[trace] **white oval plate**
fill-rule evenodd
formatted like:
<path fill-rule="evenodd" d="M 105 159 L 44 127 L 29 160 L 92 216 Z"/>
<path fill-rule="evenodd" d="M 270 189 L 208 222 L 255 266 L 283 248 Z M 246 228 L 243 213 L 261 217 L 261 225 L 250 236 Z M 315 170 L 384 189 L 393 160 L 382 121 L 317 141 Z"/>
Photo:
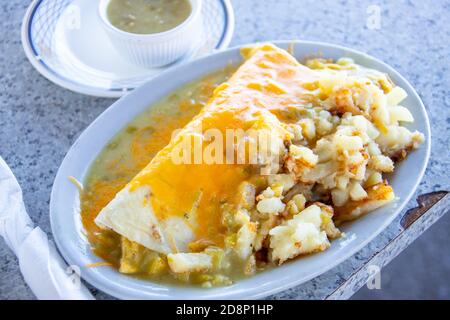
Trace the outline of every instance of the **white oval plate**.
<path fill-rule="evenodd" d="M 212 0 L 204 1 L 202 11 L 204 26 L 203 36 L 198 45 L 180 59 L 169 66 L 158 68 L 148 69 L 134 65 L 124 60 L 114 49 L 102 27 L 97 14 L 98 0 L 34 0 L 27 10 L 22 25 L 22 45 L 31 64 L 45 77 L 56 84 L 73 91 L 89 95 L 104 97 L 120 97 L 167 69 L 212 52 L 226 48 L 230 42 L 234 28 L 234 13 L 229 0 Z"/>
<path fill-rule="evenodd" d="M 80 266 L 82 278 L 101 290 L 116 297 L 126 299 L 223 299 L 260 298 L 296 286 L 321 274 L 337 265 L 357 252 L 391 223 L 412 196 L 422 177 L 428 161 L 430 150 L 430 128 L 425 108 L 416 92 L 404 78 L 389 66 L 378 60 L 363 53 L 339 46 L 322 43 L 299 41 L 274 42 L 284 49 L 294 42 L 294 54 L 299 59 L 316 55 L 336 59 L 342 57 L 350 57 L 361 65 L 388 73 L 394 82 L 406 90 L 408 97 L 404 103 L 415 117 L 415 123 L 408 127 L 424 132 L 426 141 L 419 149 L 411 153 L 408 158 L 396 166 L 396 170 L 390 179 L 392 185 L 399 200 L 342 227 L 348 237 L 331 242 L 331 248 L 324 252 L 301 258 L 276 268 L 261 273 L 227 287 L 208 289 L 162 285 L 126 276 L 109 267 L 85 268 L 87 264 L 98 262 L 99 258 L 92 254 L 89 244 L 85 238 L 80 220 L 78 192 L 75 186 L 66 177 L 73 176 L 83 182 L 91 163 L 112 137 L 135 117 L 148 107 L 180 86 L 184 84 L 225 66 L 231 61 L 235 63 L 242 61 L 238 48 L 232 48 L 169 70 L 148 82 L 116 102 L 98 117 L 81 135 L 68 152 L 57 174 L 51 195 L 50 208 L 52 231 L 58 247 L 60 251 L 69 264 Z"/>

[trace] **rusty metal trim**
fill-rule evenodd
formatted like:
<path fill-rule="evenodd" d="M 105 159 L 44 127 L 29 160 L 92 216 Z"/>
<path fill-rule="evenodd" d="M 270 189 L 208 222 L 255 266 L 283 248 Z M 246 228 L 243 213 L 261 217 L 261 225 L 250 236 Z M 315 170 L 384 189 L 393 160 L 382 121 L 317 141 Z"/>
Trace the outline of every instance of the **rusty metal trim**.
<path fill-rule="evenodd" d="M 448 194 L 448 191 L 439 191 L 421 195 L 419 195 L 417 199 L 418 207 L 410 209 L 405 213 L 401 220 L 400 225 L 406 230 L 426 212 L 446 195 Z"/>

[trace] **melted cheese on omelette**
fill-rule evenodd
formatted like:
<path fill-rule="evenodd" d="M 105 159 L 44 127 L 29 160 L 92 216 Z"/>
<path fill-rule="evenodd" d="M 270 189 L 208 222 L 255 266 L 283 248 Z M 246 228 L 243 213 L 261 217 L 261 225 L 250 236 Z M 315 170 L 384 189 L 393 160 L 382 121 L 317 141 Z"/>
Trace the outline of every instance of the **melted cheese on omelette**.
<path fill-rule="evenodd" d="M 280 142 L 280 148 L 290 135 L 279 120 L 284 118 L 287 111 L 291 112 L 305 103 L 304 94 L 307 90 L 302 87 L 303 83 L 313 81 L 316 77 L 312 70 L 299 64 L 293 57 L 283 50 L 271 45 L 263 45 L 246 51 L 247 60 L 228 81 L 217 88 L 208 103 L 198 115 L 164 148 L 153 159 L 100 213 L 95 221 L 100 226 L 109 228 L 126 237 L 156 251 L 164 253 L 186 251 L 188 244 L 194 241 L 204 241 L 223 247 L 225 231 L 222 221 L 221 207 L 223 203 L 232 201 L 240 184 L 251 177 L 252 171 L 247 164 L 175 164 L 171 156 L 173 150 L 181 144 L 186 136 L 197 136 L 212 128 L 217 129 L 225 135 L 227 129 L 260 130 L 268 129 L 277 134 Z"/>

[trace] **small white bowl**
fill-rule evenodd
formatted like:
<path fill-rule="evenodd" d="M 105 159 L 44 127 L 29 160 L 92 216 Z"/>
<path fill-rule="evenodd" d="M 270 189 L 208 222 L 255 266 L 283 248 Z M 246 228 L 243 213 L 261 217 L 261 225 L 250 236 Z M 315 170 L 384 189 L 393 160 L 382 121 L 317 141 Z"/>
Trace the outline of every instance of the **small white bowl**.
<path fill-rule="evenodd" d="M 201 0 L 189 0 L 192 8 L 191 13 L 187 19 L 179 25 L 174 28 L 164 32 L 151 34 L 137 34 L 124 31 L 119 29 L 112 25 L 107 16 L 107 9 L 111 0 L 100 0 L 99 7 L 99 14 L 101 22 L 115 49 L 126 59 L 135 64 L 149 68 L 160 67 L 167 65 L 174 62 L 185 54 L 201 40 L 203 29 L 201 10 Z"/>

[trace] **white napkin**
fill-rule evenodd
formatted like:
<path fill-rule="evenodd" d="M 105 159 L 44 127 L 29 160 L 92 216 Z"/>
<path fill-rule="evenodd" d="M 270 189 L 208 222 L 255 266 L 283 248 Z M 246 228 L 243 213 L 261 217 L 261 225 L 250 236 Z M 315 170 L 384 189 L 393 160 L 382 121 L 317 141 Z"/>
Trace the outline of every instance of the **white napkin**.
<path fill-rule="evenodd" d="M 94 299 L 92 295 L 80 281 L 77 268 L 71 268 L 67 266 L 57 252 L 54 246 L 48 239 L 46 234 L 38 227 L 34 227 L 33 223 L 27 213 L 23 202 L 21 189 L 11 170 L 0 156 L 0 235 L 4 238 L 6 243 L 17 256 L 19 261 L 20 269 L 26 282 L 38 299 L 72 299 L 77 300 Z"/>

